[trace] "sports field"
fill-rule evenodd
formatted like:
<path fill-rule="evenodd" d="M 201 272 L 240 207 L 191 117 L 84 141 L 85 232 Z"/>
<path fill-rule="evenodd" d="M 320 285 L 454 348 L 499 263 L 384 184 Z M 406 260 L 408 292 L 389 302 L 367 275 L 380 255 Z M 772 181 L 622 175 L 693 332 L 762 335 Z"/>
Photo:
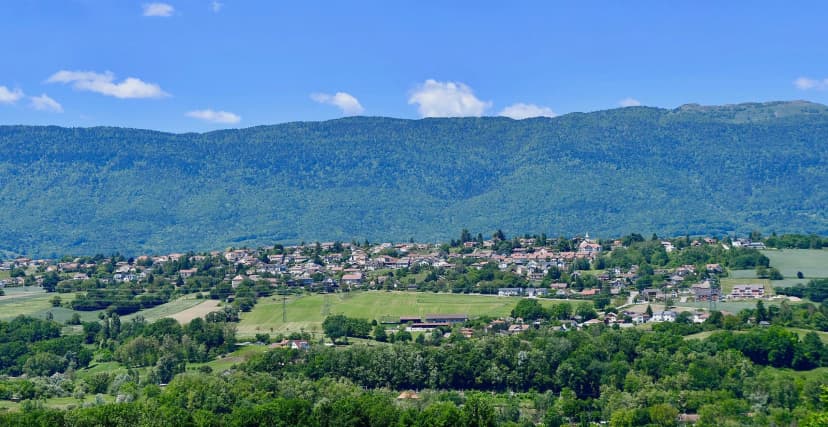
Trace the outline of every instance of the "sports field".
<path fill-rule="evenodd" d="M 261 299 L 250 313 L 243 313 L 238 329 L 238 335 L 246 337 L 260 332 L 269 333 L 286 333 L 304 331 L 314 333 L 321 333 L 321 323 L 328 315 L 337 314 L 380 321 L 384 318 L 398 318 L 402 316 L 423 316 L 427 314 L 465 314 L 471 317 L 486 315 L 495 317 L 508 315 L 520 299 L 519 297 L 507 297 L 438 293 L 368 291 L 360 292 L 329 294 L 318 294 L 288 297 L 284 305 L 286 321 L 283 321 L 283 304 L 281 295 Z M 555 300 L 541 300 L 543 305 L 553 305 Z"/>

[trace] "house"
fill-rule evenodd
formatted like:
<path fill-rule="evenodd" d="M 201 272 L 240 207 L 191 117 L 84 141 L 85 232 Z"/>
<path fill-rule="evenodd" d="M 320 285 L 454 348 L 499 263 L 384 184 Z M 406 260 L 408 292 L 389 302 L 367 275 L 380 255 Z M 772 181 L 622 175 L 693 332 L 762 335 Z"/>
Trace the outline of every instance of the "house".
<path fill-rule="evenodd" d="M 658 311 L 654 312 L 652 318 L 649 320 L 652 322 L 675 322 L 677 315 L 677 313 L 671 310 L 664 311 Z"/>
<path fill-rule="evenodd" d="M 695 297 L 696 301 L 718 301 L 720 298 L 720 289 L 712 287 L 709 282 L 705 282 L 698 284 L 694 285 L 691 289 Z"/>
<path fill-rule="evenodd" d="M 706 267 L 706 271 L 709 273 L 716 274 L 720 274 L 724 272 L 723 267 L 719 264 L 707 264 Z"/>
<path fill-rule="evenodd" d="M 664 293 L 660 290 L 655 288 L 648 288 L 641 291 L 641 297 L 649 301 L 663 300 L 665 297 Z"/>
<path fill-rule="evenodd" d="M 277 343 L 273 343 L 268 347 L 272 349 L 279 348 L 287 348 L 295 350 L 308 350 L 310 347 L 308 341 L 302 340 L 289 340 L 285 339 Z"/>
<path fill-rule="evenodd" d="M 700 324 L 705 322 L 710 316 L 710 314 L 706 312 L 695 312 L 693 316 L 692 322 L 695 323 Z"/>
<path fill-rule="evenodd" d="M 363 280 L 363 275 L 360 271 L 355 273 L 351 273 L 343 275 L 340 283 L 344 286 L 357 286 L 362 284 Z"/>
<path fill-rule="evenodd" d="M 585 239 L 578 245 L 578 249 L 577 253 L 581 255 L 585 255 L 590 256 L 599 253 L 602 249 L 600 244 L 598 244 L 591 240 Z"/>
<path fill-rule="evenodd" d="M 233 288 L 237 288 L 246 278 L 245 277 L 241 275 L 236 275 L 238 276 L 233 277 L 231 281 L 231 284 Z"/>
<path fill-rule="evenodd" d="M 522 288 L 499 288 L 498 291 L 498 296 L 518 296 L 522 295 Z"/>
<path fill-rule="evenodd" d="M 540 288 L 526 288 L 524 291 L 526 296 L 533 297 L 539 297 L 548 295 L 548 289 Z"/>
<path fill-rule="evenodd" d="M 521 333 L 530 329 L 532 325 L 524 324 L 514 324 L 509 326 L 508 331 L 509 334 L 516 334 Z"/>
<path fill-rule="evenodd" d="M 421 317 L 419 316 L 402 316 L 398 319 L 400 324 L 409 323 L 418 323 L 422 321 Z"/>
<path fill-rule="evenodd" d="M 730 295 L 730 298 L 764 298 L 764 285 L 735 285 Z"/>
<path fill-rule="evenodd" d="M 585 296 L 593 296 L 597 295 L 600 291 L 600 289 L 592 288 L 594 289 L 585 289 L 580 292 L 580 295 Z"/>
<path fill-rule="evenodd" d="M 190 269 L 185 269 L 179 270 L 179 276 L 183 279 L 189 278 L 197 273 L 197 268 L 194 268 Z"/>

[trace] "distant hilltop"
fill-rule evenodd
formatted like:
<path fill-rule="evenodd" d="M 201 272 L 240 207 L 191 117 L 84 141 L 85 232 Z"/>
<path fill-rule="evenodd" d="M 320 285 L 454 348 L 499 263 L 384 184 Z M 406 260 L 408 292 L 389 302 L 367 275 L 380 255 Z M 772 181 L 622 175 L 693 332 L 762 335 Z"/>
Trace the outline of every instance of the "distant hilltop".
<path fill-rule="evenodd" d="M 673 235 L 760 231 L 828 233 L 828 106 L 802 101 L 711 106 L 685 105 L 675 109 L 636 107 L 522 120 L 494 117 L 408 120 L 374 117 L 352 117 L 323 122 L 301 122 L 198 134 L 174 134 L 138 129 L 1 126 L 0 135 L 0 253 L 45 256 L 68 253 L 159 253 L 193 249 L 204 250 L 235 246 L 322 240 L 446 240 L 459 229 L 492 230 L 500 228 L 511 234 L 542 231 L 550 235 L 570 235 L 586 229 L 600 235 L 622 235 L 634 230 Z"/>

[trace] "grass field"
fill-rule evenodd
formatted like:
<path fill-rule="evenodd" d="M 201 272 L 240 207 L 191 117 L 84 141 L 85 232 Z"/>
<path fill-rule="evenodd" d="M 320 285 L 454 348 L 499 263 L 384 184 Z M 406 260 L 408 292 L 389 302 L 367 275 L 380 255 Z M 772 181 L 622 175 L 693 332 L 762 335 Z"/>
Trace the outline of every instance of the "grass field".
<path fill-rule="evenodd" d="M 251 312 L 242 314 L 238 330 L 239 335 L 247 337 L 259 332 L 270 333 L 286 333 L 304 331 L 314 333 L 321 333 L 321 324 L 325 317 L 332 314 L 342 314 L 352 317 L 381 320 L 385 317 L 397 318 L 401 316 L 434 314 L 466 314 L 471 317 L 486 315 L 495 316 L 507 316 L 521 298 L 515 297 L 504 297 L 476 295 L 372 291 L 362 292 L 292 296 L 286 301 L 286 323 L 282 319 L 282 298 L 278 296 L 260 299 Z M 544 305 L 552 305 L 556 301 L 540 299 Z"/>
<path fill-rule="evenodd" d="M 783 249 L 785 250 L 770 250 L 762 251 L 770 260 L 770 265 L 778 269 L 786 279 L 796 279 L 796 274 L 801 271 L 804 275 L 806 279 L 819 278 L 828 278 L 828 250 Z"/>
<path fill-rule="evenodd" d="M 5 289 L 6 295 L 0 297 L 0 319 L 8 319 L 23 315 L 32 316 L 42 312 L 45 317 L 45 311 L 48 311 L 51 307 L 50 299 L 56 294 L 48 294 L 40 288 L 31 288 L 9 288 Z"/>
<path fill-rule="evenodd" d="M 7 320 L 22 315 L 44 319 L 50 312 L 55 321 L 64 323 L 71 318 L 74 313 L 79 314 L 82 321 L 96 321 L 101 310 L 91 311 L 77 311 L 64 307 L 52 307 L 51 299 L 59 295 L 64 305 L 74 299 L 75 294 L 47 293 L 40 288 L 30 287 L 32 288 L 6 288 L 6 295 L 0 297 L 0 319 Z M 202 316 L 213 309 L 216 303 L 203 299 L 197 299 L 194 294 L 185 296 L 161 305 L 124 316 L 122 320 L 129 320 L 141 314 L 149 323 L 164 317 L 172 317 L 180 321 L 189 321 L 195 316 Z"/>

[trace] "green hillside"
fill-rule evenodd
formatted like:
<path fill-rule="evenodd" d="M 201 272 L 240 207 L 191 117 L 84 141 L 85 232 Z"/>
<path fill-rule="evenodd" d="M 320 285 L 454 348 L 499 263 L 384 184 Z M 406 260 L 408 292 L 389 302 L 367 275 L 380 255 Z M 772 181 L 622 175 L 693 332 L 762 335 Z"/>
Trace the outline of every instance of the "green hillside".
<path fill-rule="evenodd" d="M 464 227 L 487 234 L 500 227 L 508 234 L 543 231 L 551 235 L 589 232 L 598 236 L 633 232 L 685 234 L 758 230 L 828 233 L 828 107 L 802 101 L 713 107 L 689 105 L 672 110 L 638 107 L 517 121 L 500 117 L 408 120 L 371 117 L 355 117 L 323 122 L 285 124 L 198 134 L 172 134 L 137 129 L 4 126 L 0 128 L 0 251 L 41 255 L 121 251 L 130 253 L 215 248 L 268 243 L 343 239 L 437 240 L 455 236 Z"/>

